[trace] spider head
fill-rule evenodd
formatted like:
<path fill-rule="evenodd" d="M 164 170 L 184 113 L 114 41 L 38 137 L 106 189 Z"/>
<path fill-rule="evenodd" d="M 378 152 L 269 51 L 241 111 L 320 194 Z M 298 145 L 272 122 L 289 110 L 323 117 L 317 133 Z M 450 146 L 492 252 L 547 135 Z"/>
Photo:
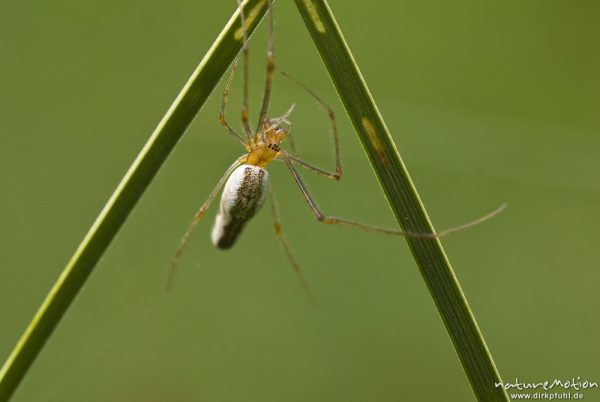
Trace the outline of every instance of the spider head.
<path fill-rule="evenodd" d="M 286 129 L 282 126 L 282 122 L 277 119 L 269 119 L 264 122 L 263 127 L 263 141 L 268 144 L 279 145 L 285 139 L 286 135 Z"/>
<path fill-rule="evenodd" d="M 250 146 L 248 157 L 246 163 L 257 166 L 264 167 L 277 157 L 281 150 L 280 143 L 285 139 L 286 131 L 276 119 L 269 119 L 264 122 L 262 131 L 257 134 L 256 138 Z"/>
<path fill-rule="evenodd" d="M 262 128 L 255 138 L 248 146 L 249 153 L 247 160 L 248 164 L 264 167 L 277 157 L 282 151 L 280 144 L 284 141 L 291 128 L 291 123 L 286 119 L 293 110 L 295 105 L 292 105 L 283 116 L 275 118 L 268 118 L 263 121 Z"/>
<path fill-rule="evenodd" d="M 287 119 L 293 111 L 295 107 L 295 104 L 292 104 L 285 114 L 279 117 L 266 119 L 263 123 L 263 129 L 262 138 L 264 142 L 279 145 L 285 138 L 287 133 L 291 128 L 291 123 Z"/>

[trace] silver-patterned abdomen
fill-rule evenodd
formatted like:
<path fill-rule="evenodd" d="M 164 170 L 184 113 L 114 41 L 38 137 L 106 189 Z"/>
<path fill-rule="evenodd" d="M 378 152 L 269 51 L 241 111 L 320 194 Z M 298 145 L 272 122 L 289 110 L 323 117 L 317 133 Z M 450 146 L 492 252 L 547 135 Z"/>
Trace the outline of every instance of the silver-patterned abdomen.
<path fill-rule="evenodd" d="M 216 217 L 211 236 L 212 241 L 215 246 L 222 249 L 230 248 L 235 242 L 238 236 L 241 232 L 246 222 L 260 209 L 263 204 L 268 191 L 268 172 L 264 169 L 257 166 L 244 164 L 235 169 L 228 179 L 224 187 L 220 203 L 219 211 Z"/>

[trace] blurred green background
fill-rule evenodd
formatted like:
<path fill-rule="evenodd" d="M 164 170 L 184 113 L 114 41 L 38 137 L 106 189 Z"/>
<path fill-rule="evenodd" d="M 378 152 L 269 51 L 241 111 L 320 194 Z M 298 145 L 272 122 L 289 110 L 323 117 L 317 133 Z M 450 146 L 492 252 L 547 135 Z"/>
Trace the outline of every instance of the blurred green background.
<path fill-rule="evenodd" d="M 163 291 L 172 254 L 192 215 L 241 148 L 217 123 L 222 82 L 145 194 L 18 389 L 13 401 L 472 401 L 470 387 L 417 268 L 403 239 L 318 224 L 283 165 L 275 163 L 270 170 L 287 236 L 320 302 L 312 306 L 300 287 L 275 236 L 267 209 L 256 217 L 231 252 L 215 250 L 208 239 L 215 207 L 198 229 L 181 264 L 173 292 Z M 331 6 L 437 229 L 465 223 L 508 201 L 510 209 L 490 222 L 443 240 L 444 245 L 504 380 L 535 381 L 577 377 L 600 381 L 599 267 L 600 135 L 600 3 L 592 1 L 424 2 L 370 2 L 330 0 Z M 38 1 L 0 3 L 0 183 L 0 360 L 4 360 L 130 163 L 236 7 L 234 1 L 96 2 Z M 293 2 L 278 1 L 275 6 L 277 63 L 321 95 L 338 113 L 345 178 L 338 184 L 304 173 L 310 188 L 325 212 L 391 227 L 395 222 Z M 304 157 L 322 166 L 333 166 L 328 120 L 307 94 L 278 76 L 271 111 L 281 115 L 293 101 L 299 105 L 293 115 L 295 138 Z M 258 112 L 267 34 L 263 26 L 251 41 L 252 111 Z M 242 74 L 235 81 L 228 118 L 238 126 Z M 591 390 L 585 400 L 600 400 L 600 390 Z"/>

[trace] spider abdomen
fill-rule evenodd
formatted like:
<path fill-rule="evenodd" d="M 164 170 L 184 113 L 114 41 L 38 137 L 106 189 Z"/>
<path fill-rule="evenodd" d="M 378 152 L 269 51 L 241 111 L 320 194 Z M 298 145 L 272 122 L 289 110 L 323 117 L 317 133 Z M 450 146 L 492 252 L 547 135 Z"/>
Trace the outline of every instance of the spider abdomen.
<path fill-rule="evenodd" d="M 253 165 L 243 164 L 234 170 L 224 186 L 219 209 L 212 232 L 211 237 L 213 244 L 220 249 L 226 249 L 232 247 L 247 221 L 254 216 L 262 206 L 268 191 L 268 173 L 265 169 Z"/>

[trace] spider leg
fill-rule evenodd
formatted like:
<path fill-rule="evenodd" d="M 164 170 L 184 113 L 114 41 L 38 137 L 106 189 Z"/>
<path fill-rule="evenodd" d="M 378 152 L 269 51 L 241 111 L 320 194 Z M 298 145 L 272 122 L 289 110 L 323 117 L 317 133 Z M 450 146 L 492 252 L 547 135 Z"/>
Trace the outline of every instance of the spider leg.
<path fill-rule="evenodd" d="M 307 281 L 296 260 L 293 254 L 289 244 L 285 236 L 283 231 L 275 197 L 272 189 L 269 193 L 271 204 L 271 208 L 275 232 L 281 242 L 282 245 L 291 264 L 293 269 L 297 276 L 299 281 L 306 292 L 311 301 L 315 302 L 316 298 L 314 293 Z"/>
<path fill-rule="evenodd" d="M 225 183 L 225 182 L 232 172 L 246 160 L 247 155 L 242 155 L 232 164 L 228 168 L 210 194 L 207 200 L 202 205 L 196 213 L 193 219 L 181 240 L 177 248 L 174 256 L 172 260 L 170 271 L 168 277 L 166 288 L 167 291 L 171 289 L 175 273 L 182 254 L 183 253 L 194 230 L 214 200 Z"/>
<path fill-rule="evenodd" d="M 231 84 L 233 80 L 234 74 L 238 64 L 238 59 L 236 59 L 233 64 L 232 69 L 226 84 L 222 97 L 221 107 L 219 119 L 220 124 L 226 128 L 229 132 L 231 134 L 240 141 L 242 145 L 246 145 L 246 141 L 227 123 L 225 116 L 225 111 L 228 99 Z"/>
<path fill-rule="evenodd" d="M 435 239 L 443 237 L 452 233 L 472 227 L 490 219 L 506 208 L 506 204 L 502 204 L 500 207 L 488 214 L 468 223 L 455 227 L 447 229 L 437 233 L 422 233 L 410 232 L 397 229 L 387 228 L 365 224 L 347 219 L 325 215 L 320 209 L 310 194 L 298 171 L 294 165 L 289 155 L 283 153 L 283 157 L 295 180 L 311 209 L 319 221 L 326 224 L 338 224 L 356 227 L 369 231 L 396 235 L 413 238 L 430 239 Z"/>
<path fill-rule="evenodd" d="M 241 114 L 241 118 L 249 144 L 253 136 L 250 128 L 249 117 L 249 59 L 248 36 L 246 28 L 246 21 L 241 0 L 237 0 L 239 9 L 243 35 L 243 45 L 242 49 L 243 55 L 243 104 Z"/>

